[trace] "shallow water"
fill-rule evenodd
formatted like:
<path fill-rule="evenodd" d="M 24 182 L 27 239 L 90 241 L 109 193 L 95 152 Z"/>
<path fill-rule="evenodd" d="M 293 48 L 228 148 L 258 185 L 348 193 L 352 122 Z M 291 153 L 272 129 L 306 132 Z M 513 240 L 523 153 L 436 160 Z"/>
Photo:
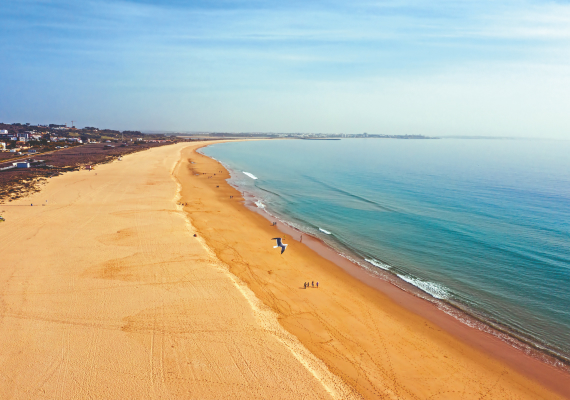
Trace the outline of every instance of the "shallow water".
<path fill-rule="evenodd" d="M 387 270 L 435 297 L 465 309 L 472 314 L 566 358 L 570 356 L 570 165 L 570 141 L 476 140 L 424 140 L 348 139 L 339 141 L 280 140 L 225 143 L 206 147 L 202 151 L 227 165 L 233 173 L 231 183 L 252 194 L 272 213 L 300 229 L 321 238 L 341 251 L 358 256 L 372 268 Z"/>

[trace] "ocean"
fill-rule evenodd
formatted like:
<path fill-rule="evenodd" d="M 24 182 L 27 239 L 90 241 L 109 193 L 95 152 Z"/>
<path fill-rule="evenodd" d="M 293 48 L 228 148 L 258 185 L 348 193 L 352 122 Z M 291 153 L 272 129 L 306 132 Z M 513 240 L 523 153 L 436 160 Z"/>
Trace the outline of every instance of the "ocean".
<path fill-rule="evenodd" d="M 568 363 L 570 355 L 570 141 L 464 139 L 404 140 L 392 139 L 345 139 L 336 141 L 296 140 L 271 140 L 214 144 L 200 151 L 223 163 L 231 172 L 230 184 L 254 197 L 255 203 L 288 224 L 317 237 L 363 267 L 397 283 L 400 279 L 414 285 L 422 295 L 459 318 L 464 313 L 503 333 Z"/>

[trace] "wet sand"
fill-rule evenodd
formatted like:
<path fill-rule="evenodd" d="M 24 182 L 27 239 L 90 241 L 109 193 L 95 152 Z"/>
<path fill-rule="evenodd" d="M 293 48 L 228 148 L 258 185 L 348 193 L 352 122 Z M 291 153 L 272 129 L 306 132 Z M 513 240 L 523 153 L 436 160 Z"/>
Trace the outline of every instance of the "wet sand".
<path fill-rule="evenodd" d="M 181 176 L 183 201 L 188 203 L 185 210 L 196 229 L 219 259 L 255 293 L 256 297 L 278 314 L 281 325 L 295 336 L 331 370 L 365 398 L 509 399 L 570 398 L 570 375 L 526 355 L 491 335 L 468 327 L 438 309 L 432 304 L 380 280 L 372 281 L 367 274 L 314 239 L 304 235 L 303 243 L 296 242 L 299 233 L 280 224 L 275 228 L 264 216 L 247 209 L 239 192 L 224 182 L 230 176 L 220 164 L 187 148 L 183 153 L 188 173 Z M 271 238 L 284 235 L 290 245 L 282 256 L 273 246 Z M 321 287 L 305 289 L 302 284 L 307 281 L 319 281 Z"/>

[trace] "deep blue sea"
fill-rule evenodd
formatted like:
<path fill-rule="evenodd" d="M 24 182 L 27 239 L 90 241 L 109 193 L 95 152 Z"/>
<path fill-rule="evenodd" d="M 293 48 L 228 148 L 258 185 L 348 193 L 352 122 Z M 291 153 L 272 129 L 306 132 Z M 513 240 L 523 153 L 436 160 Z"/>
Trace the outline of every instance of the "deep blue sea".
<path fill-rule="evenodd" d="M 318 237 L 371 270 L 384 270 L 412 284 L 440 301 L 456 306 L 500 329 L 569 360 L 570 356 L 570 141 L 438 139 L 434 140 L 344 139 L 339 141 L 286 140 L 257 141 L 217 144 L 204 148 L 202 152 L 224 163 L 233 174 L 230 183 L 255 196 L 259 205 L 289 224 Z M 254 179 L 242 172 L 248 172 L 259 179 Z"/>

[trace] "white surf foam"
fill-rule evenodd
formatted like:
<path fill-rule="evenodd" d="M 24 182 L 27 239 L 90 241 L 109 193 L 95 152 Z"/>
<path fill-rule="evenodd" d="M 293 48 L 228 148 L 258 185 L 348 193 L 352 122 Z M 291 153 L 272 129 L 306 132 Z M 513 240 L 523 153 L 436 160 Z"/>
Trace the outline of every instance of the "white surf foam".
<path fill-rule="evenodd" d="M 320 231 L 328 235 L 332 235 L 330 234 L 332 233 L 322 228 L 319 228 L 319 232 Z"/>
<path fill-rule="evenodd" d="M 407 282 L 438 299 L 449 299 L 449 294 L 445 287 L 436 283 L 425 281 L 415 278 L 399 274 L 397 274 L 398 277 Z"/>
<path fill-rule="evenodd" d="M 243 171 L 244 174 L 253 179 L 255 180 L 259 179 L 256 176 L 248 172 Z"/>
<path fill-rule="evenodd" d="M 256 202 L 255 200 L 255 203 L 258 208 L 265 209 L 265 206 L 261 201 L 257 200 Z"/>
<path fill-rule="evenodd" d="M 390 270 L 391 267 L 390 266 L 375 259 L 365 259 L 365 261 L 375 266 L 384 270 Z"/>

